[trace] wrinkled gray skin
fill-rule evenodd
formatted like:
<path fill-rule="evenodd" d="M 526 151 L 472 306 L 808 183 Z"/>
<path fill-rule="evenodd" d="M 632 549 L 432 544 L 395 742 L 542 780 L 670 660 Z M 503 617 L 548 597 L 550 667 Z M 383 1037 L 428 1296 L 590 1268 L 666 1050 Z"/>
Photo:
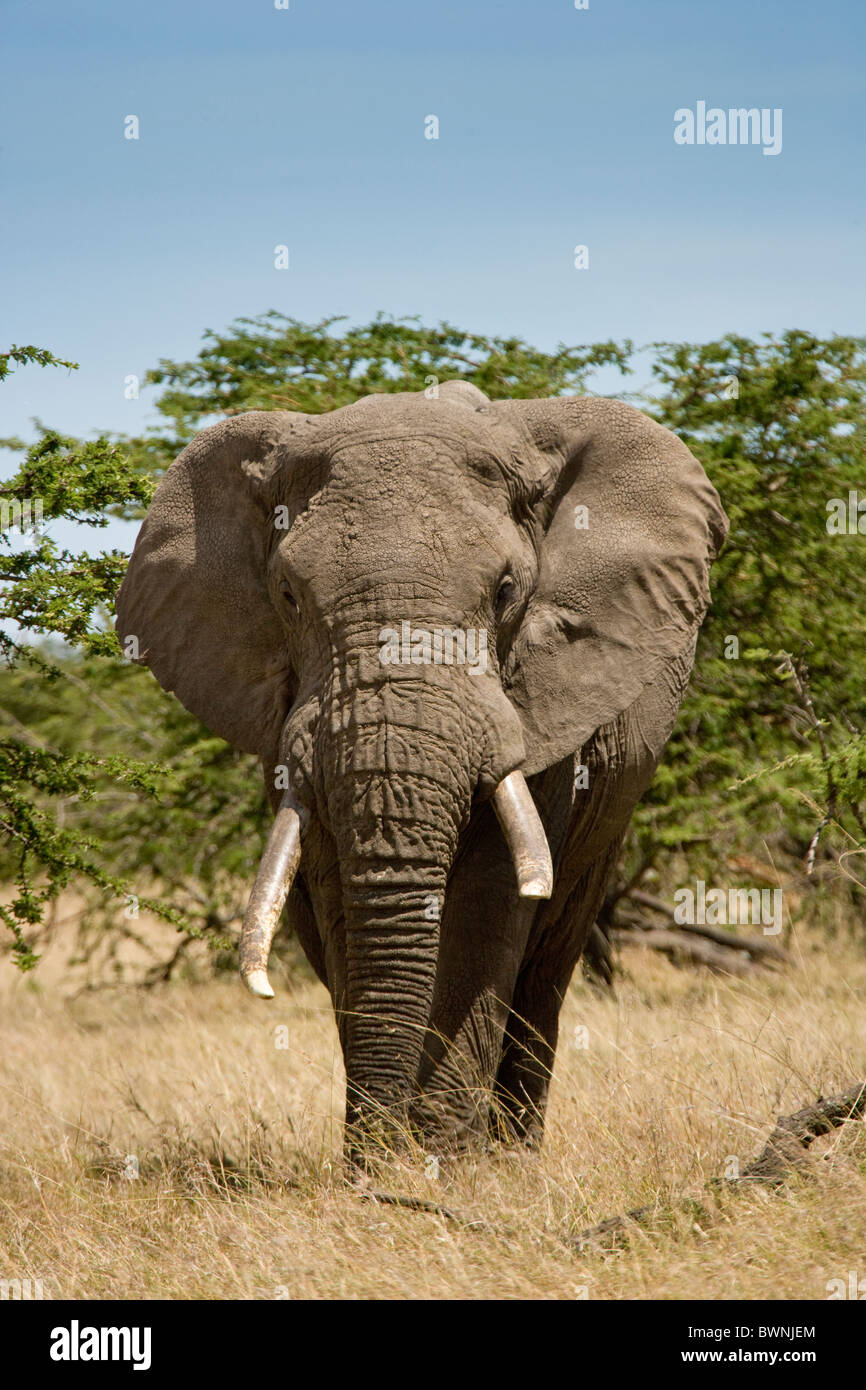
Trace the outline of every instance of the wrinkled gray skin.
<path fill-rule="evenodd" d="M 625 404 L 593 398 L 492 402 L 466 383 L 449 382 L 434 400 L 411 393 L 373 396 L 324 416 L 256 411 L 223 421 L 198 435 L 167 472 L 143 526 L 118 601 L 118 634 L 138 637 L 140 658 L 212 730 L 262 759 L 272 804 L 280 802 L 273 769 L 284 764 L 311 819 L 286 913 L 334 1002 L 347 1073 L 348 1151 L 410 1126 L 431 1150 L 455 1148 L 488 1131 L 533 1142 L 540 1137 L 562 1001 L 635 803 L 649 784 L 687 684 L 708 595 L 707 572 L 728 526 L 718 498 L 695 459 L 675 436 Z M 511 860 L 489 799 L 499 780 L 522 768 L 547 832 L 556 877 L 550 901 L 519 899 Z M 488 630 L 487 674 L 470 674 L 467 665 L 381 665 L 379 632 L 411 625 Z"/>

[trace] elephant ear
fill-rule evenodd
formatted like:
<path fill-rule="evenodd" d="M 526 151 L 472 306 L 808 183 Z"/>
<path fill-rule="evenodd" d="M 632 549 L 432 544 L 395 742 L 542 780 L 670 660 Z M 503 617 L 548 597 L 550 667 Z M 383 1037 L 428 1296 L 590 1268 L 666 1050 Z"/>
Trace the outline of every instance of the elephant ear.
<path fill-rule="evenodd" d="M 116 601 L 116 632 L 127 656 L 149 666 L 158 680 L 211 730 L 243 751 L 265 754 L 275 746 L 293 694 L 283 631 L 268 590 L 268 561 L 274 538 L 274 514 L 268 484 L 276 471 L 288 467 L 316 420 L 289 412 L 250 412 L 220 422 L 198 434 L 171 465 L 159 485 L 139 535 Z"/>
<path fill-rule="evenodd" d="M 596 731 L 634 703 L 667 664 L 692 649 L 709 600 L 708 571 L 728 528 L 718 495 L 698 462 L 676 436 L 631 406 L 597 398 L 499 402 L 490 410 L 529 433 L 519 463 L 533 506 L 540 565 L 537 587 L 514 643 L 505 676 L 509 695 L 523 718 L 527 756 L 523 771 L 530 775 L 578 751 Z"/>

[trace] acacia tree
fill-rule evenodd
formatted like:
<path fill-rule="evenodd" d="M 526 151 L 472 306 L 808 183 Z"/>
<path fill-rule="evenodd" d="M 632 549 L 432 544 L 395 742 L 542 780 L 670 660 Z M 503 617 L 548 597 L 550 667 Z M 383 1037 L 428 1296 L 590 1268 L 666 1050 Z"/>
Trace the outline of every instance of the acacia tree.
<path fill-rule="evenodd" d="M 61 717 L 65 706 L 57 688 L 63 678 L 81 680 L 66 669 L 69 658 L 35 646 L 23 634 L 52 634 L 91 659 L 117 653 L 115 636 L 98 620 L 123 577 L 127 557 L 120 552 L 74 553 L 57 545 L 44 527 L 59 518 L 103 527 L 109 506 L 147 506 L 154 483 L 131 466 L 121 449 L 102 438 L 84 444 L 42 427 L 14 475 L 0 487 L 2 526 L 0 557 L 0 652 L 12 677 L 5 686 L 26 696 L 35 681 Z M 106 783 L 148 798 L 156 796 L 162 774 L 158 764 L 119 752 L 101 751 L 98 737 L 92 747 L 59 746 L 48 740 L 35 723 L 13 709 L 2 711 L 8 730 L 0 739 L 0 822 L 3 832 L 5 877 L 16 885 L 11 901 L 0 904 L 0 916 L 12 934 L 14 956 L 21 969 L 31 969 L 36 960 L 25 930 L 42 922 L 46 906 L 74 877 L 94 885 L 107 894 L 126 898 L 129 886 L 106 866 L 96 839 L 79 825 L 64 825 L 64 811 L 70 804 L 95 802 Z M 0 382 L 9 375 L 13 363 L 75 368 L 77 364 L 58 359 L 48 350 L 16 345 L 0 356 Z M 169 905 L 146 896 L 145 904 L 171 921 L 182 922 L 181 915 Z M 25 449 L 20 439 L 0 440 L 6 448 Z"/>
<path fill-rule="evenodd" d="M 804 862 L 816 848 L 815 835 L 853 890 L 862 890 L 866 777 L 866 632 L 861 599 L 866 553 L 866 505 L 861 529 L 840 534 L 833 523 L 837 501 L 853 493 L 866 499 L 866 357 L 864 340 L 837 336 L 827 339 L 792 331 L 756 342 L 734 335 L 708 344 L 657 344 L 653 375 L 661 388 L 646 397 L 649 410 L 692 449 L 719 490 L 731 521 L 730 537 L 713 574 L 714 602 L 701 633 L 694 675 L 669 749 L 634 824 L 644 859 L 653 863 L 664 846 L 686 848 L 691 868 L 712 873 L 729 854 L 762 841 Z"/>

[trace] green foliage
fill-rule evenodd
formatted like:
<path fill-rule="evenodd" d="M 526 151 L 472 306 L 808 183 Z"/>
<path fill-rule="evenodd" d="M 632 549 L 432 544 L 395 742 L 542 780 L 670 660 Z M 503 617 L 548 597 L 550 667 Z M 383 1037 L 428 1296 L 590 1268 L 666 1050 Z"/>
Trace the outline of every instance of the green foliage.
<path fill-rule="evenodd" d="M 336 409 L 373 392 L 420 391 L 434 379 L 459 378 L 468 380 L 493 397 L 529 397 L 576 389 L 592 367 L 613 362 L 625 370 L 630 347 L 609 343 L 570 348 L 560 346 L 554 354 L 542 353 L 517 338 L 492 338 L 467 333 L 445 322 L 434 328 L 424 327 L 417 319 L 397 320 L 380 314 L 370 325 L 346 329 L 340 337 L 329 331 L 340 319 L 328 318 L 316 325 L 307 325 L 273 311 L 254 319 L 240 318 L 226 336 L 205 332 L 205 346 L 194 362 L 176 363 L 164 359 L 147 377 L 148 382 L 169 386 L 159 402 L 161 412 L 179 424 L 179 434 L 193 429 L 203 414 L 231 414 L 251 409 L 284 409 L 316 413 Z"/>
<path fill-rule="evenodd" d="M 700 636 L 695 673 L 666 757 L 635 823 L 644 856 L 653 861 L 657 846 L 686 846 L 691 867 L 711 873 L 731 853 L 766 842 L 770 849 L 802 858 L 825 812 L 830 822 L 826 838 L 840 853 L 863 840 L 862 730 L 866 728 L 866 621 L 861 598 L 866 537 L 828 534 L 828 500 L 858 489 L 866 497 L 863 439 L 866 426 L 866 363 L 863 340 L 837 336 L 824 340 L 797 330 L 756 343 L 733 335 L 709 344 L 658 345 L 653 374 L 662 389 L 646 399 L 652 414 L 689 444 L 720 492 L 731 523 L 729 539 L 713 574 L 714 603 Z M 732 637 L 738 642 L 739 656 L 725 656 Z"/>
<path fill-rule="evenodd" d="M 15 475 L 0 487 L 0 505 L 5 504 L 0 553 L 0 652 L 8 669 L 2 685 L 2 721 L 10 731 L 0 738 L 0 825 L 4 833 L 3 876 L 16 885 L 12 900 L 0 906 L 0 916 L 12 933 L 14 954 L 21 968 L 31 968 L 37 958 L 25 939 L 25 930 L 42 921 L 45 907 L 72 879 L 85 882 L 116 899 L 125 899 L 132 890 L 109 866 L 111 857 L 97 831 L 111 829 L 104 810 L 111 800 L 104 788 L 127 789 L 142 804 L 155 804 L 165 776 L 156 762 L 132 758 L 124 748 L 96 753 L 106 745 L 105 718 L 87 737 L 74 705 L 59 693 L 73 656 L 62 646 L 55 654 L 29 646 L 11 626 L 76 645 L 88 657 L 120 654 L 116 638 L 104 621 L 128 559 L 121 552 L 74 553 L 55 544 L 43 527 L 58 519 L 104 527 L 109 506 L 146 506 L 155 484 L 132 467 L 120 449 L 105 439 L 82 443 L 40 427 L 38 440 L 29 447 Z M 0 381 L 10 374 L 10 362 L 76 367 L 43 349 L 14 347 L 0 357 Z M 51 708 L 55 723 L 66 723 L 66 734 L 53 747 L 32 717 L 40 703 Z M 138 894 L 140 902 L 187 931 L 197 929 L 174 905 Z M 88 692 L 95 667 L 85 663 L 76 681 Z M 31 699 L 15 709 L 15 692 L 29 683 Z M 99 805 L 99 814 L 81 814 L 87 805 Z M 5 440 L 6 447 L 23 448 L 19 441 Z M 128 861 L 121 867 L 126 875 L 135 867 Z M 71 805 L 80 809 L 70 818 Z"/>
<path fill-rule="evenodd" d="M 81 827 L 63 828 L 57 815 L 43 809 L 41 802 L 47 800 L 56 807 L 73 799 L 85 803 L 96 797 L 101 782 L 108 778 L 118 785 L 126 784 L 149 796 L 155 795 L 157 773 L 151 764 L 134 762 L 124 757 L 99 758 L 92 754 L 70 754 L 60 757 L 42 748 L 29 746 L 17 738 L 4 738 L 0 740 L 0 785 L 2 789 L 2 824 L 8 845 L 16 852 L 14 866 L 17 870 L 16 895 L 8 905 L 0 905 L 0 916 L 13 934 L 13 950 L 21 969 L 31 969 L 38 959 L 25 940 L 23 925 L 41 923 L 45 905 L 77 874 L 118 898 L 129 892 L 123 882 L 105 869 L 103 856 L 93 858 L 99 844 L 81 832 Z M 179 915 L 150 898 L 144 903 L 171 921 L 182 922 Z M 29 870 L 35 861 L 42 880 L 37 888 Z"/>
<path fill-rule="evenodd" d="M 8 352 L 0 353 L 0 381 L 4 380 L 12 371 L 12 362 L 22 365 L 32 364 L 62 366 L 76 371 L 79 364 L 56 358 L 50 351 L 30 346 L 17 346 L 13 345 Z"/>
<path fill-rule="evenodd" d="M 118 551 L 74 554 L 57 546 L 42 528 L 52 520 L 61 519 L 102 527 L 108 524 L 107 508 L 114 506 L 147 506 L 156 485 L 132 467 L 118 447 L 104 438 L 82 443 L 41 427 L 39 440 L 28 448 L 24 460 L 13 477 L 0 486 L 0 501 L 28 502 L 32 516 L 38 502 L 42 522 L 31 530 L 29 546 L 0 554 L 0 591 L 2 595 L 2 616 L 35 633 L 58 635 L 94 653 L 110 654 L 118 651 L 115 634 L 98 624 L 98 616 L 111 603 L 125 571 L 127 557 Z M 7 543 L 12 527 L 7 527 L 3 539 Z M 8 652 L 12 649 L 7 639 L 4 644 Z"/>
<path fill-rule="evenodd" d="M 266 819 L 261 776 L 255 759 L 239 754 L 211 735 L 174 700 L 165 696 L 148 672 L 124 662 L 60 652 L 52 659 L 53 679 L 23 663 L 0 681 L 0 724 L 16 735 L 0 744 L 13 748 L 17 762 L 0 765 L 8 848 L 0 852 L 0 878 L 20 875 L 22 854 L 48 876 L 42 904 L 77 876 L 97 888 L 84 922 L 93 945 L 102 927 L 134 934 L 127 907 L 131 896 L 183 930 L 185 941 L 205 937 L 219 948 L 229 946 L 228 928 L 239 924 L 246 890 L 255 870 Z M 69 855 L 77 849 L 88 861 L 72 863 Z M 18 924 L 42 920 L 26 916 Z"/>

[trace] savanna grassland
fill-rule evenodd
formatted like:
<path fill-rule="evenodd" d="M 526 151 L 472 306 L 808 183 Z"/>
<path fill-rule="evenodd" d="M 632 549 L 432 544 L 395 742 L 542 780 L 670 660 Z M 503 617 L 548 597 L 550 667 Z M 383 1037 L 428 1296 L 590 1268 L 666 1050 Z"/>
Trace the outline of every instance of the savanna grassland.
<path fill-rule="evenodd" d="M 63 939 L 57 939 L 34 975 L 5 969 L 0 978 L 0 1278 L 42 1279 L 46 1298 L 133 1299 L 826 1299 L 828 1280 L 866 1273 L 866 1132 L 856 1121 L 814 1144 L 811 1169 L 775 1189 L 710 1183 L 758 1153 L 774 1119 L 866 1076 L 866 951 L 837 923 L 801 924 L 787 942 L 796 963 L 782 971 L 756 970 L 739 979 L 675 966 L 654 953 L 626 948 L 614 998 L 577 978 L 565 1007 L 545 1147 L 539 1156 L 502 1150 L 442 1165 L 437 1181 L 423 1152 L 412 1152 L 377 1181 L 391 1192 L 445 1206 L 462 1220 L 366 1200 L 342 1181 L 339 1153 L 343 1078 L 330 1002 L 306 972 L 282 973 L 272 1006 L 250 999 L 232 976 L 169 982 L 149 991 L 117 989 L 71 993 Z M 659 1213 L 618 1247 L 577 1252 L 568 1238 L 613 1214 L 651 1204 Z"/>
<path fill-rule="evenodd" d="M 325 993 L 289 946 L 270 1006 L 248 997 L 235 978 L 237 934 L 271 820 L 257 762 L 214 736 L 121 647 L 112 628 L 113 601 L 129 558 L 119 550 L 65 549 L 51 528 L 141 520 L 170 461 L 212 419 L 249 410 L 332 411 L 375 392 L 424 391 L 431 378 L 466 381 L 496 400 L 585 395 L 598 368 L 646 372 L 632 343 L 605 342 L 543 351 L 526 342 L 381 315 L 363 326 L 328 318 L 311 325 L 273 311 L 206 334 L 194 360 L 163 359 L 146 376 L 159 422 L 141 435 L 77 439 L 37 424 L 35 440 L 0 440 L 19 457 L 0 495 L 0 1035 L 0 1280 L 41 1279 L 46 1298 L 826 1299 L 829 1280 L 866 1279 L 866 1135 L 856 1120 L 813 1144 L 811 1166 L 776 1189 L 725 1181 L 760 1152 L 775 1118 L 866 1079 L 866 628 L 862 608 L 866 339 L 791 329 L 779 334 L 653 345 L 649 383 L 619 393 L 679 435 L 703 465 L 731 519 L 688 693 L 652 785 L 640 803 L 610 887 L 616 913 L 601 925 L 646 934 L 660 897 L 699 880 L 726 889 L 785 881 L 785 966 L 730 976 L 623 945 L 614 995 L 576 978 L 565 1009 L 542 1154 L 498 1150 L 439 1167 L 415 1150 L 376 1179 L 377 1187 L 435 1209 L 379 1204 L 346 1183 L 339 1160 L 343 1079 L 333 1015 Z M 608 1217 L 646 1206 L 653 1215 L 611 1250 L 576 1248 L 575 1237 Z M 0 383 L 14 370 L 75 368 L 46 348 L 22 345 L 0 353 Z M 37 501 L 42 524 L 25 541 L 14 533 L 22 502 Z"/>

